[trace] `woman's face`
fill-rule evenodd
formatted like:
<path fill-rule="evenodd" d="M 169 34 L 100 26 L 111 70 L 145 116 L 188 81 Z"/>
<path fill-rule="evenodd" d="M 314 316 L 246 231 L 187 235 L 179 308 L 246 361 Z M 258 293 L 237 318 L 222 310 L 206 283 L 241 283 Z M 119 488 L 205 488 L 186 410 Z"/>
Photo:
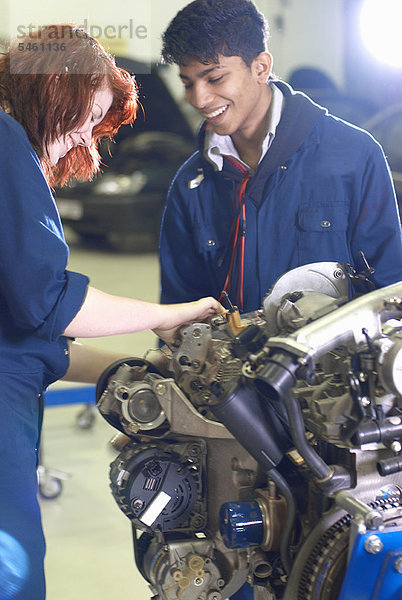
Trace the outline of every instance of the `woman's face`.
<path fill-rule="evenodd" d="M 90 146 L 92 139 L 92 134 L 93 128 L 101 122 L 105 116 L 111 105 L 113 100 L 113 94 L 110 87 L 106 86 L 99 89 L 95 92 L 93 105 L 90 113 L 86 121 L 76 130 L 72 131 L 50 143 L 47 147 L 47 156 L 50 161 L 52 166 L 56 165 L 59 159 L 65 156 L 69 150 L 79 145 L 84 146 Z"/>

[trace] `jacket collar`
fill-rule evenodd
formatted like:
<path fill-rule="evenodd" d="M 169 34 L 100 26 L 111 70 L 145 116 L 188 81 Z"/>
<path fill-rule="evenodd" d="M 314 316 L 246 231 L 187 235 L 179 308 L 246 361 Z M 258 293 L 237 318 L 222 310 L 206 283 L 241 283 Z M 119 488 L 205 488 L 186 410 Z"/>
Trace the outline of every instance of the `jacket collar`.
<path fill-rule="evenodd" d="M 254 188 L 265 184 L 266 180 L 298 150 L 319 120 L 328 113 L 326 109 L 316 104 L 307 96 L 301 92 L 294 91 L 289 84 L 278 80 L 272 80 L 270 85 L 276 85 L 284 95 L 284 106 L 281 118 L 277 127 L 276 134 L 271 147 L 257 168 L 255 175 L 251 178 L 248 188 L 251 195 Z M 207 122 L 203 122 L 199 130 L 198 139 L 200 153 L 203 158 L 204 166 L 208 165 L 211 170 L 213 168 L 203 155 Z M 241 174 L 225 161 L 223 172 L 225 176 L 237 180 L 241 180 Z"/>

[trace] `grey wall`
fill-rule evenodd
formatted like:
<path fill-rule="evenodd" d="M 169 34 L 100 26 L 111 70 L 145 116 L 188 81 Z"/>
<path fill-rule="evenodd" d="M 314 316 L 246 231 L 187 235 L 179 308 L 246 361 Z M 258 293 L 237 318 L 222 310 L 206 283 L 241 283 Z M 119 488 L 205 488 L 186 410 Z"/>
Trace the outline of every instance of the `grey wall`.
<path fill-rule="evenodd" d="M 101 0 L 70 0 L 66 2 L 57 2 L 53 0 L 42 0 L 35 2 L 28 0 L 0 0 L 0 38 L 13 38 L 23 31 L 27 31 L 31 24 L 35 25 L 44 23 L 71 22 L 93 28 L 93 35 L 100 38 L 112 53 L 123 54 L 147 61 L 158 60 L 160 49 L 160 36 L 166 26 L 180 8 L 187 4 L 187 0 L 133 0 L 115 0 L 106 3 Z M 269 47 L 274 56 L 274 66 L 276 74 L 286 79 L 292 70 L 300 66 L 315 66 L 327 71 L 341 87 L 343 83 L 342 48 L 342 0 L 256 0 L 256 4 L 270 22 L 271 36 Z"/>

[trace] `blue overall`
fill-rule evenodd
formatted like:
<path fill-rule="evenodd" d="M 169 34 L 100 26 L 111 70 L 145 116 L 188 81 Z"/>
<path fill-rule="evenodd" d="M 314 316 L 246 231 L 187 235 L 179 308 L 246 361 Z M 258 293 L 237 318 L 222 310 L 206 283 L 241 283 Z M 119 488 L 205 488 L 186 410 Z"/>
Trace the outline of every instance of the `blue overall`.
<path fill-rule="evenodd" d="M 245 193 L 246 222 L 244 264 L 244 313 L 261 308 L 264 296 L 281 275 L 298 266 L 319 261 L 350 262 L 357 271 L 364 267 L 358 252 L 363 251 L 370 265 L 376 269 L 374 281 L 377 286 L 383 286 L 402 280 L 402 252 L 400 224 L 392 181 L 382 149 L 370 134 L 329 114 L 303 94 L 295 92 L 284 82 L 275 82 L 284 95 L 284 109 L 272 144 L 247 186 Z M 201 130 L 200 149 L 179 170 L 169 190 L 160 236 L 161 302 L 168 303 L 189 301 L 208 295 L 220 297 L 228 271 L 231 254 L 230 241 L 232 224 L 236 216 L 233 204 L 234 193 L 239 181 L 239 174 L 227 167 L 217 172 L 203 156 L 203 130 Z M 230 295 L 234 304 L 237 282 L 236 260 Z"/>
<path fill-rule="evenodd" d="M 0 600 L 43 600 L 45 593 L 43 566 L 45 546 L 37 497 L 38 485 L 36 473 L 42 413 L 42 392 L 50 384 L 64 375 L 69 362 L 66 338 L 61 335 L 81 307 L 86 293 L 88 278 L 80 274 L 67 271 L 68 249 L 64 237 L 58 212 L 38 159 L 23 129 L 12 117 L 0 110 L 0 425 Z"/>

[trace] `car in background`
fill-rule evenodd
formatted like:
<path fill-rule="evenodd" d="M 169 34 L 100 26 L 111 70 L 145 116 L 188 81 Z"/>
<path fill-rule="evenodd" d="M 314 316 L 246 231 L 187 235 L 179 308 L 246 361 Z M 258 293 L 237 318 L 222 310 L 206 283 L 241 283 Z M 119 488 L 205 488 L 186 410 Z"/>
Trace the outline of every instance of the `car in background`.
<path fill-rule="evenodd" d="M 100 148 L 103 166 L 102 173 L 89 182 L 75 182 L 69 186 L 55 189 L 55 199 L 64 225 L 75 233 L 85 243 L 101 243 L 119 251 L 156 251 L 162 214 L 169 186 L 178 168 L 196 149 L 194 129 L 164 82 L 160 71 L 167 67 L 152 65 L 148 73 L 144 65 L 128 58 L 116 57 L 116 64 L 134 74 L 138 85 L 140 106 L 133 127 L 123 126 L 116 137 L 116 143 L 111 146 L 111 157 L 108 143 L 103 143 Z"/>

